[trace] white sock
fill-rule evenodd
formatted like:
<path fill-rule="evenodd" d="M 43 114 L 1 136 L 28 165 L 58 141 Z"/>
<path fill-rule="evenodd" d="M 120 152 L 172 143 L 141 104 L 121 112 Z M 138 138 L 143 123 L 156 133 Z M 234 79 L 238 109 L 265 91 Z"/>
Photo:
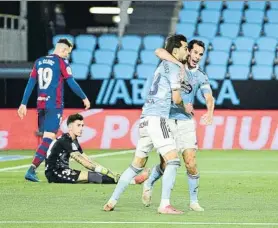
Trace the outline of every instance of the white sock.
<path fill-rule="evenodd" d="M 170 205 L 170 200 L 168 199 L 161 199 L 160 206 L 160 208 L 165 208 L 165 207 Z"/>

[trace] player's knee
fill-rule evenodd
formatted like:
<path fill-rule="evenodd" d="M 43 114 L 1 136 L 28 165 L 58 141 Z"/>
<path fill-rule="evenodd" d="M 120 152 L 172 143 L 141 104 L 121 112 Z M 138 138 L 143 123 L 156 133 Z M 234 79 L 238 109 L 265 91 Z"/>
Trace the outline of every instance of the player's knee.
<path fill-rule="evenodd" d="M 185 163 L 186 168 L 188 173 L 192 175 L 196 175 L 198 172 L 196 162 L 195 164 L 194 160 L 187 160 Z"/>
<path fill-rule="evenodd" d="M 179 159 L 178 152 L 176 150 L 172 150 L 168 152 L 163 155 L 163 157 L 166 162 L 174 159 Z"/>
<path fill-rule="evenodd" d="M 132 166 L 138 168 L 144 168 L 145 165 L 147 161 L 147 158 L 142 158 L 135 156 L 132 163 Z"/>

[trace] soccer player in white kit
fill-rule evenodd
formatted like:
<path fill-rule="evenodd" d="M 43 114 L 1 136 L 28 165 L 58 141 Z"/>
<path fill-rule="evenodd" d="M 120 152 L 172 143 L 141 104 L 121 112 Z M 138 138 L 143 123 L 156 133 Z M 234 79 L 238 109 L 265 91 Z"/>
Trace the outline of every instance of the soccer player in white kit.
<path fill-rule="evenodd" d="M 179 105 L 173 104 L 170 113 L 169 126 L 175 137 L 177 147 L 182 154 L 187 171 L 190 197 L 190 209 L 194 211 L 205 211 L 199 204 L 198 201 L 199 173 L 196 164 L 196 151 L 197 149 L 196 126 L 194 118 L 192 114 L 194 98 L 198 90 L 200 89 L 205 99 L 207 108 L 207 113 L 203 115 L 202 119 L 206 125 L 213 123 L 214 100 L 207 75 L 199 68 L 198 64 L 202 57 L 205 50 L 205 46 L 203 42 L 198 40 L 193 40 L 188 43 L 189 54 L 185 68 L 186 75 L 182 84 L 181 94 L 183 99 L 183 105 Z M 145 181 L 143 190 L 142 201 L 145 206 L 149 206 L 151 202 L 152 189 L 155 182 L 157 180 L 163 175 L 164 163 L 163 159 L 161 159 L 161 163 L 152 169 L 149 179 Z M 177 63 L 177 60 L 173 58 L 165 49 L 159 49 L 155 52 L 160 58 Z"/>
<path fill-rule="evenodd" d="M 171 191 L 174 186 L 177 170 L 180 165 L 179 157 L 174 138 L 170 130 L 168 123 L 169 116 L 172 102 L 179 104 L 182 100 L 180 94 L 181 80 L 180 67 L 172 62 L 166 61 L 162 61 L 159 65 L 154 74 L 153 80 L 144 105 L 139 124 L 139 139 L 132 164 L 123 172 L 113 193 L 109 200 L 104 206 L 104 211 L 112 211 L 124 190 L 126 189 L 132 178 L 141 172 L 147 161 L 149 152 L 155 147 L 165 162 L 165 167 L 164 174 L 162 178 L 162 193 L 160 205 L 158 208 L 158 212 L 164 214 L 182 214 L 183 212 L 172 207 L 170 203 L 170 199 Z M 173 57 L 181 62 L 185 60 L 188 54 L 187 45 L 187 39 L 182 35 L 173 35 L 167 39 L 166 48 L 170 50 Z"/>

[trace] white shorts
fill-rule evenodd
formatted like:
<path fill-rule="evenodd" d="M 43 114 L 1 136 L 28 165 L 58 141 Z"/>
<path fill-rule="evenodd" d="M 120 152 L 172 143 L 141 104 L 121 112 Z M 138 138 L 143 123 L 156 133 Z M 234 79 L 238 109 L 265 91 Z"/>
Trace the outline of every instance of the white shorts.
<path fill-rule="evenodd" d="M 148 157 L 149 152 L 151 152 L 153 148 L 156 148 L 158 153 L 162 155 L 163 156 L 167 153 L 173 150 L 176 150 L 176 146 L 174 138 L 172 133 L 168 124 L 168 119 L 163 118 L 156 116 L 148 116 L 140 119 L 139 128 L 139 138 L 135 154 L 135 156 L 142 158 Z"/>
<path fill-rule="evenodd" d="M 177 149 L 181 152 L 182 152 L 186 149 L 198 149 L 196 131 L 196 123 L 194 119 L 186 120 L 176 120 L 170 119 L 169 118 L 168 123 L 173 134 L 175 139 Z"/>

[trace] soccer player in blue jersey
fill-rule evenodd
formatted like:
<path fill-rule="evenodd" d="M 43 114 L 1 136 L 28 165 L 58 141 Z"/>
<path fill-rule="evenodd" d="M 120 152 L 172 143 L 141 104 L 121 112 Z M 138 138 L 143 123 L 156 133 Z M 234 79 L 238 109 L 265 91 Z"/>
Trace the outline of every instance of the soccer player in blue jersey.
<path fill-rule="evenodd" d="M 86 109 L 90 109 L 90 102 L 80 87 L 73 78 L 71 69 L 67 59 L 73 47 L 72 43 L 66 39 L 60 39 L 56 45 L 53 54 L 46 56 L 44 56 L 36 60 L 28 81 L 21 104 L 18 110 L 18 115 L 22 120 L 27 113 L 27 103 L 36 83 L 38 83 L 37 94 L 37 107 L 39 122 L 39 126 L 43 133 L 42 141 L 36 151 L 32 164 L 26 173 L 25 178 L 27 180 L 38 182 L 39 180 L 36 174 L 35 170 L 44 160 L 49 146 L 54 139 L 59 128 L 63 113 L 64 104 L 63 101 L 63 92 L 64 82 L 65 80 L 74 93 L 82 99 Z"/>
<path fill-rule="evenodd" d="M 207 111 L 202 118 L 203 122 L 208 125 L 212 123 L 214 108 L 214 100 L 207 75 L 199 68 L 198 64 L 202 58 L 203 54 L 205 50 L 205 46 L 203 42 L 198 40 L 193 40 L 188 43 L 189 54 L 185 68 L 185 74 L 184 83 L 182 83 L 181 95 L 183 100 L 184 105 L 179 105 L 173 104 L 171 108 L 170 115 L 169 125 L 175 137 L 176 141 L 177 147 L 182 154 L 187 171 L 186 175 L 188 180 L 190 197 L 190 209 L 194 211 L 205 211 L 199 204 L 198 201 L 199 173 L 197 169 L 196 162 L 197 139 L 196 136 L 196 126 L 194 118 L 192 114 L 194 98 L 198 90 L 200 89 L 206 101 Z M 163 175 L 163 170 L 165 165 L 163 159 L 161 159 L 161 163 L 152 169 L 150 177 L 144 184 L 142 199 L 142 201 L 145 206 L 149 206 L 151 202 L 152 191 L 154 183 Z M 158 49 L 156 52 L 159 57 L 166 60 L 171 61 L 178 64 L 178 61 L 164 49 Z"/>
<path fill-rule="evenodd" d="M 127 168 L 121 176 L 117 185 L 111 197 L 104 207 L 104 211 L 112 211 L 114 208 L 120 196 L 127 187 L 131 179 L 139 173 L 141 172 L 147 161 L 149 152 L 155 147 L 165 161 L 165 169 L 162 181 L 162 193 L 160 205 L 157 212 L 164 214 L 182 214 L 183 212 L 172 207 L 170 203 L 170 197 L 172 188 L 173 188 L 178 167 L 180 166 L 180 162 L 174 139 L 169 128 L 168 121 L 172 101 L 177 104 L 181 102 L 180 90 L 180 67 L 168 61 L 162 61 L 155 72 L 153 81 L 145 102 L 139 124 L 139 139 L 133 161 L 129 168 Z M 171 49 L 171 54 L 177 59 L 181 61 L 185 60 L 188 53 L 187 48 L 187 39 L 182 35 L 174 35 L 167 40 L 167 48 Z"/>

